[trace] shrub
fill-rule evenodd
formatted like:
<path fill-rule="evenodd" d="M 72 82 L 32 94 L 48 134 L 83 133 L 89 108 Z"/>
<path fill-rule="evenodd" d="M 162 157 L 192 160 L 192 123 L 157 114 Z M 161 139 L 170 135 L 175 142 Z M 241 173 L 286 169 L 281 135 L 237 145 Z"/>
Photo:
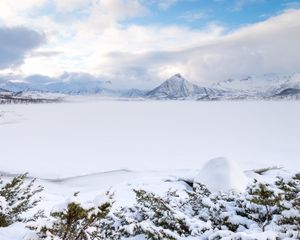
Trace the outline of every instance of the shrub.
<path fill-rule="evenodd" d="M 300 178 L 296 175 L 291 178 L 292 179 L 287 179 L 279 178 L 276 184 L 284 193 L 283 197 L 282 210 L 281 216 L 277 222 L 282 228 L 281 230 L 289 236 L 287 237 L 293 237 L 300 240 Z"/>
<path fill-rule="evenodd" d="M 27 183 L 26 182 L 27 173 L 21 175 L 14 177 L 12 180 L 5 183 L 0 179 L 0 227 L 6 227 L 10 225 L 15 222 L 24 222 L 36 219 L 42 215 L 42 211 L 39 211 L 31 217 L 26 218 L 22 215 L 33 208 L 40 202 L 40 197 L 37 195 L 44 189 L 40 186 L 35 186 L 35 178 Z"/>
<path fill-rule="evenodd" d="M 111 202 L 106 202 L 97 207 L 91 207 L 87 208 L 83 207 L 80 203 L 74 202 L 70 202 L 63 210 L 51 212 L 50 217 L 46 219 L 44 223 L 37 227 L 31 227 L 29 228 L 34 229 L 38 232 L 37 234 L 40 239 L 46 239 L 73 240 L 84 240 L 97 239 L 99 228 L 98 222 L 106 218 L 110 210 L 111 206 Z"/>

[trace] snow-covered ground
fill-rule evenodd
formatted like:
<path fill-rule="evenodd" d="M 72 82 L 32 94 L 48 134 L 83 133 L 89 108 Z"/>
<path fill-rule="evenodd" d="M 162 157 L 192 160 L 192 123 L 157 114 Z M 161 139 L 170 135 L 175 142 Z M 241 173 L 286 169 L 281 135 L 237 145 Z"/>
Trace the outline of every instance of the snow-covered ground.
<path fill-rule="evenodd" d="M 92 174 L 79 177 L 73 177 L 53 180 L 45 179 L 37 179 L 37 184 L 41 185 L 45 188 L 41 195 L 42 199 L 38 206 L 33 210 L 41 209 L 45 211 L 46 216 L 49 216 L 50 212 L 65 205 L 74 200 L 83 204 L 98 206 L 104 199 L 107 190 L 114 194 L 114 201 L 112 211 L 116 211 L 122 207 L 132 207 L 136 202 L 136 198 L 133 189 L 139 190 L 140 189 L 163 196 L 169 191 L 176 191 L 180 196 L 191 187 L 187 183 L 191 183 L 199 181 L 205 171 L 210 177 L 208 185 L 212 190 L 225 192 L 231 189 L 242 191 L 246 190 L 240 188 L 241 184 L 245 179 L 248 184 L 255 179 L 268 183 L 275 180 L 277 176 L 286 177 L 298 171 L 287 171 L 283 169 L 272 169 L 266 172 L 261 175 L 253 171 L 243 171 L 237 167 L 237 163 L 223 158 L 217 158 L 207 162 L 202 169 L 188 170 L 158 171 L 129 171 L 123 170 Z M 25 223 L 15 223 L 7 227 L 0 229 L 0 240 L 37 240 L 35 233 L 27 228 Z M 246 230 L 248 231 L 238 233 L 246 239 L 273 240 L 278 239 L 278 233 L 274 232 L 270 229 L 266 232 L 262 232 L 256 229 Z M 12 179 L 12 176 L 5 176 L 1 178 L 6 182 Z M 183 238 L 181 239 L 208 239 L 203 236 L 203 238 L 199 237 Z M 144 237 L 133 237 L 127 239 L 133 239 L 144 240 Z M 78 197 L 74 198 L 72 194 L 79 192 Z M 225 238 L 226 233 L 223 239 L 237 239 L 235 238 Z M 234 181 L 229 181 L 226 178 L 230 179 L 234 178 Z"/>
<path fill-rule="evenodd" d="M 257 102 L 253 101 L 243 102 L 231 102 L 157 101 L 99 101 L 94 99 L 90 101 L 75 101 L 67 103 L 23 105 L 0 105 L 0 150 L 1 154 L 0 169 L 5 172 L 16 173 L 28 172 L 32 175 L 44 178 L 53 178 L 74 176 L 121 169 L 146 170 L 199 169 L 209 159 L 220 156 L 224 156 L 234 160 L 244 169 L 258 168 L 267 166 L 282 165 L 291 169 L 300 169 L 300 158 L 299 138 L 300 134 L 300 102 Z"/>
<path fill-rule="evenodd" d="M 260 181 L 273 181 L 277 175 L 283 176 L 297 172 L 300 168 L 300 149 L 299 145 L 300 125 L 300 102 L 257 102 L 253 101 L 233 102 L 157 101 L 131 101 L 101 100 L 94 98 L 75 99 L 66 103 L 19 105 L 0 105 L 0 169 L 4 183 L 13 177 L 8 174 L 28 172 L 32 176 L 39 177 L 37 183 L 45 187 L 38 209 L 44 209 L 47 216 L 55 207 L 67 203 L 75 192 L 79 192 L 79 202 L 98 204 L 108 189 L 114 193 L 114 209 L 135 204 L 135 195 L 132 189 L 142 189 L 162 196 L 171 189 L 181 193 L 190 188 L 190 183 L 204 183 L 213 191 L 234 189 L 241 192 L 254 177 Z M 32 233 L 21 223 L 15 223 L 6 228 L 0 228 L 0 240 L 28 240 Z M 272 170 L 263 175 L 248 170 L 275 165 L 283 166 L 291 171 L 279 170 Z M 248 239 L 259 233 L 258 239 L 277 239 L 275 233 L 262 233 L 250 232 Z M 225 155 L 229 160 L 222 158 L 210 159 Z"/>

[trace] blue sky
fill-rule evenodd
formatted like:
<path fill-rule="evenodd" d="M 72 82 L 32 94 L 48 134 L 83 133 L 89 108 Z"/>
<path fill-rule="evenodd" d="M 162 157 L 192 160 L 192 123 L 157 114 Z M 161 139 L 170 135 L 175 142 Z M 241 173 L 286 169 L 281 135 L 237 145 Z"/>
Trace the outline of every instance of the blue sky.
<path fill-rule="evenodd" d="M 145 0 L 144 1 L 151 10 L 151 12 L 145 16 L 131 20 L 129 23 L 146 24 L 153 24 L 168 25 L 172 24 L 188 26 L 194 28 L 204 28 L 207 24 L 212 22 L 219 23 L 225 26 L 229 29 L 234 29 L 243 25 L 262 21 L 263 20 L 279 13 L 290 6 L 296 7 L 300 5 L 300 1 L 296 2 L 279 0 L 239 0 L 241 1 L 233 0 L 182 0 L 176 1 L 165 9 L 163 9 L 158 5 Z"/>
<path fill-rule="evenodd" d="M 10 0 L 0 0 L 0 52 L 1 58 L 0 77 L 11 76 L 15 78 L 24 78 L 35 74 L 53 77 L 57 77 L 65 73 L 76 73 L 81 72 L 102 80 L 109 80 L 119 87 L 150 87 L 179 72 L 195 83 L 221 80 L 230 77 L 241 77 L 253 74 L 300 72 L 300 45 L 300 1 L 290 0 L 125 0 L 23 0 L 17 4 Z"/>

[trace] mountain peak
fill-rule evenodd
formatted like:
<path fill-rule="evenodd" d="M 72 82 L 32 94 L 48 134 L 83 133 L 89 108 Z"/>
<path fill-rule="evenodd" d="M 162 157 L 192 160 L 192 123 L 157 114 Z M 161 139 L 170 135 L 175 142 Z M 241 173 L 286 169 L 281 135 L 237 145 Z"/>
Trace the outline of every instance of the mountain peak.
<path fill-rule="evenodd" d="M 184 78 L 183 78 L 181 74 L 178 73 L 173 76 L 164 82 L 159 86 L 146 94 L 147 97 L 159 99 L 177 99 L 194 98 L 198 98 L 207 97 L 208 95 L 209 94 L 213 92 L 213 90 L 202 87 L 200 87 L 197 85 L 188 81 Z"/>
<path fill-rule="evenodd" d="M 180 78 L 184 79 L 181 74 L 182 73 L 178 73 L 176 74 L 172 77 L 171 78 L 177 77 L 175 78 Z"/>
<path fill-rule="evenodd" d="M 166 81 L 164 82 L 171 81 L 186 81 L 186 79 L 179 73 L 176 74 L 171 77 Z"/>

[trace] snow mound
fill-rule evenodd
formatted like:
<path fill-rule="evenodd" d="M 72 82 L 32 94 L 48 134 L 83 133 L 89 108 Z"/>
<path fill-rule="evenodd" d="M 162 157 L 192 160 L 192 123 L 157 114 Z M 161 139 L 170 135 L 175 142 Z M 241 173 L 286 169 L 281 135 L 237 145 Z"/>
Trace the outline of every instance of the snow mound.
<path fill-rule="evenodd" d="M 206 185 L 210 191 L 227 191 L 229 190 L 244 191 L 246 187 L 247 183 L 247 179 L 244 173 L 236 163 L 232 161 L 225 158 L 215 158 L 208 161 L 201 170 L 196 176 L 194 180 L 195 183 L 201 183 Z"/>

